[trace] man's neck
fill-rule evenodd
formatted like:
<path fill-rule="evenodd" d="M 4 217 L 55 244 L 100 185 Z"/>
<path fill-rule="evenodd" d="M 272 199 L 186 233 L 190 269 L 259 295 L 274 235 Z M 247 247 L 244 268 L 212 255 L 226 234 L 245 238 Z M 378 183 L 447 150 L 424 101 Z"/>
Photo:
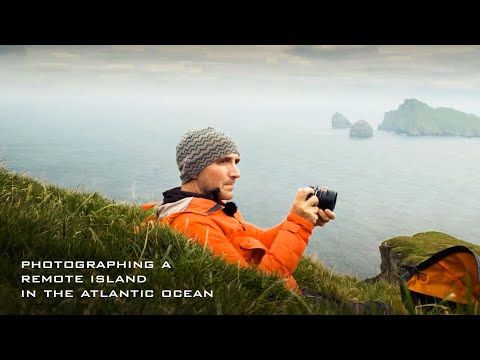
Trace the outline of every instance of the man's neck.
<path fill-rule="evenodd" d="M 193 180 L 186 183 L 181 186 L 181 191 L 190 192 L 201 194 L 203 194 L 202 193 L 199 188 L 195 181 L 194 182 Z M 205 195 L 204 193 L 203 195 Z"/>

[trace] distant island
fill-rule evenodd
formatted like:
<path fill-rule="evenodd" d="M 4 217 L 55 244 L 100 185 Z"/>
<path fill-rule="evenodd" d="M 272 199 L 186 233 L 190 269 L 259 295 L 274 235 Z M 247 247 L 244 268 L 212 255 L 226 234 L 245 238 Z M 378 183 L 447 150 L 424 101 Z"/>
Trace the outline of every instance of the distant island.
<path fill-rule="evenodd" d="M 331 122 L 332 120 L 332 128 L 343 129 L 352 127 L 350 122 L 346 117 L 341 114 L 337 112 L 332 116 Z"/>
<path fill-rule="evenodd" d="M 367 121 L 363 120 L 359 120 L 351 125 L 350 130 L 350 137 L 361 138 L 368 138 L 373 136 L 373 130 L 372 128 Z"/>
<path fill-rule="evenodd" d="M 436 136 L 451 136 L 474 137 L 480 137 L 480 118 L 472 114 L 467 114 L 457 110 L 443 107 L 433 108 L 415 99 L 407 99 L 399 106 L 398 110 L 389 111 L 385 113 L 383 122 L 378 126 L 378 130 L 392 131 L 401 134 L 405 134 L 411 136 L 423 136 L 427 135 Z"/>

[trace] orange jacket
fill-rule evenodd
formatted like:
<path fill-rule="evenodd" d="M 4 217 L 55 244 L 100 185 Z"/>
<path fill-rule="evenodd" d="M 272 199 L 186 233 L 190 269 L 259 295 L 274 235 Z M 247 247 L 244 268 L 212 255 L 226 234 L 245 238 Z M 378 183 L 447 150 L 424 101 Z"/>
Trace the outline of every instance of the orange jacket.
<path fill-rule="evenodd" d="M 237 210 L 231 217 L 223 211 L 224 206 L 211 200 L 198 197 L 186 197 L 175 202 L 165 204 L 153 203 L 143 205 L 144 210 L 156 206 L 157 211 L 154 220 L 167 223 L 172 227 L 192 238 L 196 239 L 201 245 L 206 244 L 214 254 L 240 266 L 254 266 L 268 273 L 276 273 L 286 279 L 286 286 L 290 288 L 297 288 L 296 282 L 292 275 L 296 268 L 306 247 L 314 225 L 307 220 L 295 214 L 289 214 L 285 220 L 277 226 L 264 230 L 244 221 L 241 215 Z"/>

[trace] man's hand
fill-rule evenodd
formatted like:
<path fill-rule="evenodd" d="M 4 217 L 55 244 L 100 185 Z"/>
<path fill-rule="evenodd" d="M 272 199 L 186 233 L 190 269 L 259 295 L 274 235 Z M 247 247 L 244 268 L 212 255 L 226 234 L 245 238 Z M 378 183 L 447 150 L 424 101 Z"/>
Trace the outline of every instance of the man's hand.
<path fill-rule="evenodd" d="M 295 214 L 304 218 L 310 222 L 315 225 L 319 219 L 318 211 L 322 211 L 317 206 L 318 202 L 318 198 L 315 196 L 311 196 L 307 201 L 306 198 L 308 194 L 313 194 L 314 190 L 310 187 L 298 189 L 295 199 L 290 210 L 291 213 Z"/>
<path fill-rule="evenodd" d="M 318 209 L 318 213 L 317 211 L 318 218 L 315 224 L 315 226 L 323 226 L 331 220 L 335 219 L 336 216 L 335 215 L 330 209 L 322 210 L 323 209 Z"/>

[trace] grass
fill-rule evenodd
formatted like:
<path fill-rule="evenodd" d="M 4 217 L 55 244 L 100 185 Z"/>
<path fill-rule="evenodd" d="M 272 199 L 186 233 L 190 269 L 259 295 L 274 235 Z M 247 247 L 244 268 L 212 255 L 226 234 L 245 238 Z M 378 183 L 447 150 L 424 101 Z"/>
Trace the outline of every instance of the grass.
<path fill-rule="evenodd" d="M 432 231 L 415 234 L 413 237 L 405 236 L 400 236 L 388 240 L 388 242 L 402 263 L 412 265 L 416 265 L 430 257 L 436 253 L 446 248 L 458 245 L 466 246 L 476 253 L 480 255 L 480 246 L 466 242 L 444 233 Z"/>
<path fill-rule="evenodd" d="M 346 315 L 354 312 L 335 303 L 306 298 L 286 289 L 277 277 L 259 272 L 252 268 L 241 269 L 214 256 L 205 248 L 164 226 L 141 226 L 137 232 L 133 229 L 143 222 L 147 214 L 136 204 L 117 203 L 98 194 L 73 191 L 46 184 L 27 176 L 0 168 L 0 314 L 143 314 L 186 314 L 190 315 L 223 314 L 239 315 L 262 314 L 274 315 L 319 314 Z M 307 287 L 344 300 L 363 301 L 381 300 L 391 305 L 395 314 L 409 314 L 401 302 L 399 286 L 382 281 L 371 283 L 360 281 L 352 276 L 337 274 L 313 257 L 304 256 L 294 274 L 300 286 Z M 92 261 L 105 264 L 109 261 L 128 262 L 153 262 L 153 268 L 112 268 L 56 269 L 22 268 L 22 261 Z M 81 283 L 22 283 L 22 275 L 41 275 L 45 276 L 78 275 L 83 278 Z M 146 282 L 107 283 L 91 281 L 91 276 L 107 275 L 111 279 L 124 279 L 128 276 L 145 276 Z M 214 296 L 174 297 L 162 297 L 162 290 L 189 289 L 191 294 L 211 292 Z M 113 292 L 128 291 L 132 294 L 134 290 L 150 290 L 154 297 L 108 297 Z M 105 296 L 81 296 L 85 290 L 101 290 Z M 62 296 L 46 297 L 45 290 L 65 291 Z M 36 291 L 36 296 L 22 297 L 22 290 Z M 72 297 L 64 296 L 66 290 L 72 290 Z M 171 267 L 162 268 L 166 261 Z"/>

